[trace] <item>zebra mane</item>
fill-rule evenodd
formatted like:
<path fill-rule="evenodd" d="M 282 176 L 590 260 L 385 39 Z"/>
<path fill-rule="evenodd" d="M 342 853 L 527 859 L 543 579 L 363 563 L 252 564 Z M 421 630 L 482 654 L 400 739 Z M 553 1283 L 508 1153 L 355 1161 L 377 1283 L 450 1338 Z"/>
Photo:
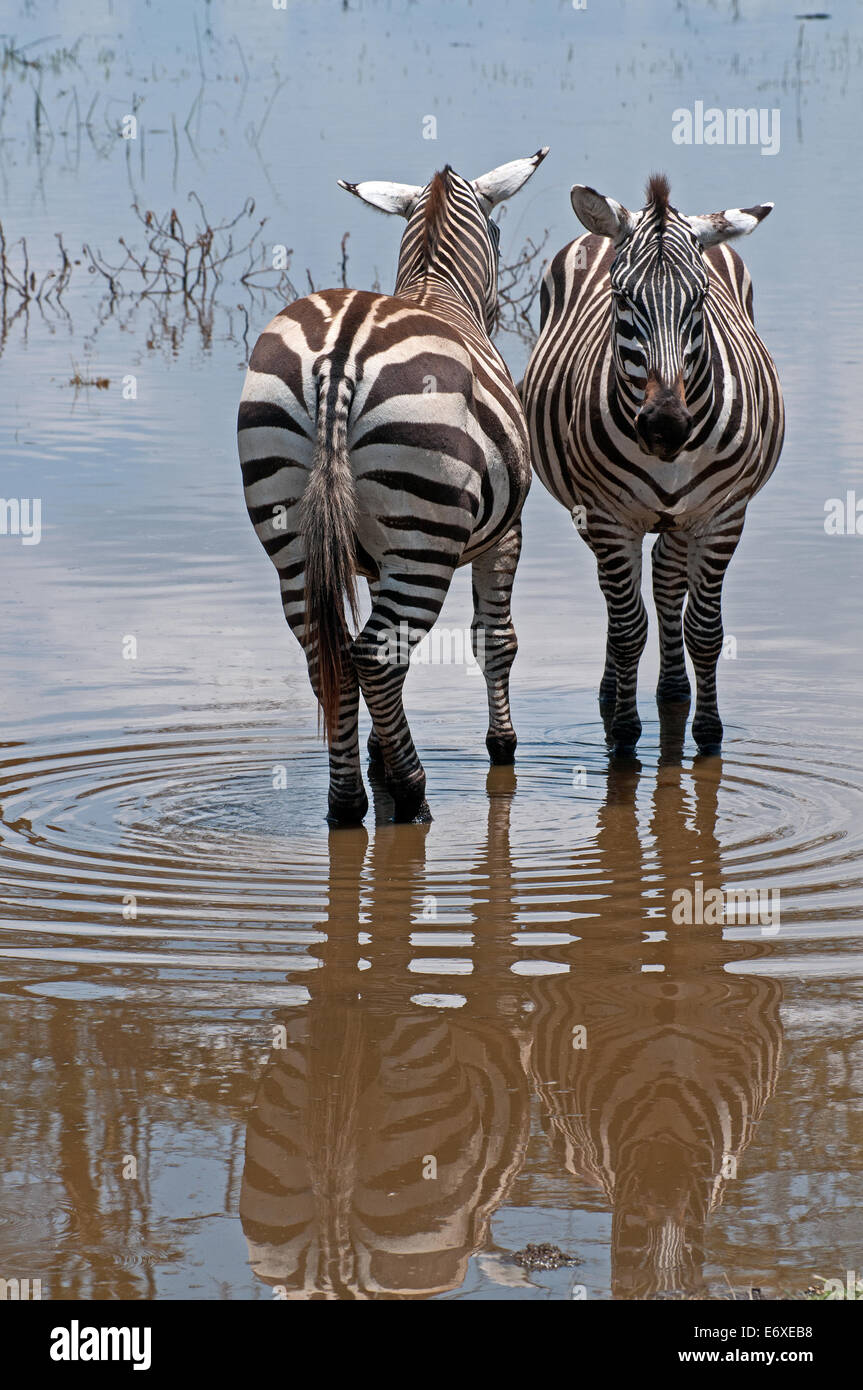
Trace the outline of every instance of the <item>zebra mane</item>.
<path fill-rule="evenodd" d="M 427 263 L 433 251 L 435 234 L 446 209 L 447 195 L 451 166 L 447 163 L 443 169 L 435 173 L 430 185 L 429 194 L 425 205 L 422 238 L 422 252 Z"/>
<path fill-rule="evenodd" d="M 654 173 L 650 177 L 646 186 L 645 195 L 647 205 L 663 215 L 669 209 L 670 187 L 667 175 L 660 173 Z"/>
<path fill-rule="evenodd" d="M 485 228 L 486 219 L 472 186 L 447 164 L 436 173 L 425 188 L 403 235 L 396 286 L 396 296 L 409 291 L 423 293 L 428 281 L 438 294 L 445 285 L 467 305 L 470 311 L 487 331 L 493 326 L 497 295 L 496 269 L 492 236 Z"/>
<path fill-rule="evenodd" d="M 656 255 L 661 260 L 664 256 L 664 235 L 669 208 L 670 187 L 666 174 L 654 173 L 649 178 L 645 192 L 646 202 L 651 228 L 655 230 L 657 238 L 656 247 Z"/>

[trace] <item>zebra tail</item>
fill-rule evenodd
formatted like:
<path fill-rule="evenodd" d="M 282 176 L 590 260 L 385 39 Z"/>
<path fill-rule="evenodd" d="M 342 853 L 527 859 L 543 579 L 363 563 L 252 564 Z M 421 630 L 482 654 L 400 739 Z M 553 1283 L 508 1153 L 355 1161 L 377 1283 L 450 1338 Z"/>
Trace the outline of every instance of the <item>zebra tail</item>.
<path fill-rule="evenodd" d="M 319 729 L 321 714 L 328 743 L 332 743 L 338 726 L 343 665 L 351 638 L 345 611 L 345 598 L 355 622 L 359 618 L 355 568 L 356 497 L 347 444 L 348 419 L 355 384 L 346 377 L 330 373 L 332 364 L 325 362 L 319 375 L 316 444 L 312 471 L 301 501 L 300 524 L 305 550 L 305 618 L 306 640 L 317 637 L 317 668 L 319 703 Z"/>

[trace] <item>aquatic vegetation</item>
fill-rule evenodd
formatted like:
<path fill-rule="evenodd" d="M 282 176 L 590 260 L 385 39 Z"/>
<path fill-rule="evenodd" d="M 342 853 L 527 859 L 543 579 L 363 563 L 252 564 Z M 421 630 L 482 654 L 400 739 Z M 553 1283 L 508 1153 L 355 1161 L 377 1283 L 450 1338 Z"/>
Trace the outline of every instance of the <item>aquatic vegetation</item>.
<path fill-rule="evenodd" d="M 100 284 L 96 312 L 101 322 L 122 304 L 133 310 L 146 303 L 156 307 L 156 326 L 144 340 L 149 349 L 169 339 L 176 346 L 177 333 L 190 321 L 196 322 L 205 346 L 212 337 L 215 311 L 224 310 L 226 338 L 248 345 L 249 309 L 254 303 L 261 309 L 277 301 L 285 305 L 315 290 L 333 287 L 332 281 L 306 267 L 301 286 L 291 276 L 293 249 L 264 239 L 268 217 L 257 218 L 254 198 L 248 197 L 234 216 L 212 221 L 198 193 L 191 191 L 186 201 L 194 206 L 193 224 L 173 206 L 160 213 L 133 203 L 131 210 L 144 234 L 143 245 L 131 236 L 118 237 L 118 251 L 111 254 L 86 241 L 77 256 L 68 252 L 61 233 L 55 233 L 58 250 L 54 264 L 34 265 L 25 235 L 10 243 L 0 220 L 0 353 L 13 321 L 35 307 L 44 315 L 70 316 L 63 298 L 72 281 L 74 268 L 83 266 Z M 496 333 L 511 333 L 531 346 L 537 337 L 532 317 L 540 286 L 547 232 L 537 243 L 528 237 L 512 261 L 501 264 Z M 348 231 L 341 238 L 338 264 L 339 286 L 348 289 Z M 239 314 L 242 328 L 235 328 L 233 311 Z M 237 293 L 245 294 L 245 303 L 236 303 Z"/>

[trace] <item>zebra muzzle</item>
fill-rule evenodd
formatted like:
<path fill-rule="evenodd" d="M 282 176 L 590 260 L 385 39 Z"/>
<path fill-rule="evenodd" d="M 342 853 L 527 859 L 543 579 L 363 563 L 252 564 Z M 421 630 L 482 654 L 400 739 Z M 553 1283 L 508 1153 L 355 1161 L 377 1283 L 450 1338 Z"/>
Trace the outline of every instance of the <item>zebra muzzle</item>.
<path fill-rule="evenodd" d="M 682 383 L 679 378 L 675 388 L 661 387 L 649 378 L 644 403 L 635 420 L 636 435 L 642 452 L 655 456 L 664 461 L 672 461 L 685 445 L 692 431 L 693 419 L 685 404 Z"/>
<path fill-rule="evenodd" d="M 667 385 L 656 371 L 650 368 L 642 406 L 635 418 L 635 432 L 640 450 L 668 463 L 678 455 L 692 433 L 692 417 L 687 408 L 682 374 L 678 373 L 672 385 Z"/>
<path fill-rule="evenodd" d="M 666 461 L 673 460 L 686 444 L 692 429 L 692 418 L 686 407 L 675 398 L 674 403 L 667 406 L 649 406 L 640 411 L 635 420 L 637 440 L 642 451 Z"/>

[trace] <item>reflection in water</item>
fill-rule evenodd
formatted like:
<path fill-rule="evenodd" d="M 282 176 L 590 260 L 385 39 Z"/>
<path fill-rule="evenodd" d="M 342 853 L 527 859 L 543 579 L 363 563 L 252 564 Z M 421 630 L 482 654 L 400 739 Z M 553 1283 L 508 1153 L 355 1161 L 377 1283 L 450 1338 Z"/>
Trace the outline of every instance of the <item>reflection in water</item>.
<path fill-rule="evenodd" d="M 642 922 L 616 890 L 613 865 L 627 865 L 646 881 L 660 882 L 666 895 L 700 877 L 706 889 L 720 886 L 720 855 L 715 833 L 718 762 L 717 770 L 698 777 L 694 806 L 682 789 L 679 769 L 659 766 L 648 830 L 653 849 L 645 849 L 636 818 L 637 762 L 625 770 L 612 766 L 597 838 L 601 858 L 609 873 L 609 893 L 596 916 L 581 928 L 588 957 L 579 973 L 542 982 L 530 1065 L 532 1078 L 544 1102 L 549 1133 L 568 1171 L 603 1190 L 612 1207 L 612 1292 L 615 1297 L 645 1297 L 674 1290 L 702 1294 L 705 1223 L 720 1202 L 776 1083 L 781 1048 L 780 987 L 776 981 L 725 972 L 724 963 L 755 951 L 723 942 L 721 928 L 701 925 L 673 927 L 666 917 L 644 960 Z"/>
<path fill-rule="evenodd" d="M 612 1293 L 619 1298 L 702 1291 L 705 1224 L 732 1179 L 775 1083 L 781 1053 L 778 983 L 725 971 L 726 962 L 760 953 L 756 945 L 724 943 L 720 927 L 672 927 L 666 908 L 673 889 L 702 877 L 706 888 L 721 883 L 720 853 L 715 834 L 720 764 L 713 759 L 697 768 L 693 796 L 684 789 L 679 766 L 660 764 L 647 826 L 636 817 L 640 763 L 612 764 L 596 842 L 601 893 L 596 911 L 577 917 L 577 935 L 523 931 L 508 823 L 515 780 L 511 769 L 493 769 L 489 777 L 489 821 L 483 852 L 468 876 L 469 911 L 455 923 L 436 921 L 426 881 L 426 827 L 381 827 L 370 850 L 365 830 L 330 837 L 330 891 L 322 969 L 311 978 L 309 1006 L 285 1016 L 250 1115 L 240 1212 L 255 1274 L 291 1297 L 357 1298 L 428 1295 L 458 1287 L 526 1156 L 531 1091 L 539 1095 L 545 1127 L 560 1160 L 574 1177 L 603 1190 L 612 1208 Z M 458 988 L 458 994 L 423 994 L 417 985 L 422 970 Z M 661 931 L 644 931 L 652 909 Z M 416 952 L 450 952 L 429 960 Z"/>
<path fill-rule="evenodd" d="M 484 1242 L 489 1216 L 499 1206 L 523 1160 L 529 1129 L 527 1077 L 524 1062 L 525 1032 L 495 1018 L 411 1004 L 417 990 L 411 924 L 418 916 L 428 826 L 381 827 L 365 865 L 368 837 L 363 829 L 330 835 L 331 886 L 323 969 L 310 981 L 311 1001 L 301 1014 L 284 1018 L 287 1045 L 272 1052 L 250 1119 L 240 1211 L 254 1270 L 270 1284 L 285 1286 L 289 1297 L 317 1294 L 332 1298 L 427 1295 L 456 1287 L 466 1275 L 468 1258 Z M 491 795 L 485 872 L 495 865 L 494 892 L 473 914 L 477 943 L 472 980 L 492 1011 L 500 986 L 513 990 L 504 966 L 496 979 L 490 960 L 505 942 L 507 890 L 509 796 Z M 365 914 L 375 923 L 372 944 L 357 947 L 357 929 Z M 511 768 L 492 771 L 488 782 L 515 781 Z M 356 974 L 359 950 L 365 970 Z"/>

